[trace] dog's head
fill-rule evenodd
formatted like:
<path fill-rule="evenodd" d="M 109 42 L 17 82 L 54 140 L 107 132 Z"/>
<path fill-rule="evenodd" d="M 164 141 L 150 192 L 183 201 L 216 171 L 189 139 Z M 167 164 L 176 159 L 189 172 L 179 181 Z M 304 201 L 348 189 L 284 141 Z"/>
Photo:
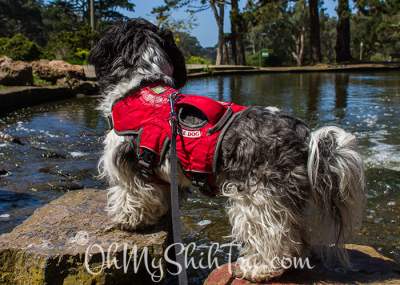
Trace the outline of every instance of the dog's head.
<path fill-rule="evenodd" d="M 128 80 L 134 76 L 142 76 L 144 81 L 152 81 L 161 80 L 172 87 L 179 89 L 185 85 L 187 78 L 184 56 L 178 48 L 175 43 L 172 32 L 166 29 L 161 29 L 144 19 L 139 18 L 119 22 L 99 41 L 91 51 L 89 55 L 89 62 L 94 65 L 96 74 L 102 91 L 112 85 L 116 85 L 123 80 Z"/>

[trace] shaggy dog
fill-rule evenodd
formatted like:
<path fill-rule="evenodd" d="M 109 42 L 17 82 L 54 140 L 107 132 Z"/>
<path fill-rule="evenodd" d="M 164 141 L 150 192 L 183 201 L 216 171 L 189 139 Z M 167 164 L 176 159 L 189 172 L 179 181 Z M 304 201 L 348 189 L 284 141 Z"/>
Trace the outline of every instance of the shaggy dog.
<path fill-rule="evenodd" d="M 227 212 L 232 228 L 232 236 L 235 242 L 242 245 L 234 272 L 236 276 L 255 281 L 268 280 L 283 274 L 291 258 L 306 258 L 311 245 L 322 245 L 319 252 L 328 266 L 352 267 L 344 248 L 345 241 L 361 223 L 363 204 L 365 200 L 365 182 L 363 170 L 363 158 L 357 147 L 355 136 L 336 126 L 324 127 L 312 132 L 304 122 L 275 107 L 250 106 L 240 113 L 226 131 L 219 147 L 216 181 L 220 189 L 220 194 L 228 198 Z M 115 100 L 128 96 L 144 84 L 158 81 L 176 89 L 183 87 L 187 80 L 184 57 L 175 44 L 172 33 L 168 30 L 159 28 L 144 19 L 132 19 L 115 25 L 97 44 L 90 53 L 89 60 L 94 66 L 103 97 L 99 108 L 107 118 L 111 115 L 112 104 Z M 170 208 L 170 155 L 169 150 L 153 172 L 166 184 L 150 183 L 142 176 L 138 164 L 137 135 L 118 135 L 112 130 L 106 135 L 104 151 L 99 164 L 101 176 L 108 179 L 111 186 L 108 191 L 108 212 L 116 223 L 129 230 L 139 229 L 155 224 Z M 181 201 L 185 201 L 191 182 L 180 169 L 178 175 Z M 205 120 L 201 113 L 194 111 L 185 118 L 193 122 Z"/>

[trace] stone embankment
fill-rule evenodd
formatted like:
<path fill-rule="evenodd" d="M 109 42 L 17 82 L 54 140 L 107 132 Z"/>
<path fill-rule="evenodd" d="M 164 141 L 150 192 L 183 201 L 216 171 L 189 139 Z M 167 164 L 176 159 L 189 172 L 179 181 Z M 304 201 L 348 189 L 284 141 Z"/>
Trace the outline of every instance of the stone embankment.
<path fill-rule="evenodd" d="M 0 91 L 0 114 L 12 111 L 20 108 L 53 101 L 76 97 L 77 93 L 82 93 L 86 95 L 98 94 L 98 84 L 94 81 L 87 80 L 84 68 L 78 65 L 74 65 L 61 61 L 52 61 L 42 60 L 29 63 L 19 61 L 15 61 L 5 56 L 0 58 L 0 85 L 7 86 L 19 86 L 6 89 Z"/>
<path fill-rule="evenodd" d="M 129 232 L 119 230 L 105 212 L 106 202 L 105 190 L 87 190 L 72 191 L 47 205 L 35 211 L 33 215 L 10 233 L 0 235 L 0 284 L 62 284 L 66 285 L 85 284 L 133 284 L 138 285 L 163 284 L 165 277 L 165 261 L 161 259 L 168 244 L 167 224 L 165 221 L 144 231 Z M 142 260 L 139 259 L 144 253 Z M 161 281 L 156 283 L 152 280 Z"/>

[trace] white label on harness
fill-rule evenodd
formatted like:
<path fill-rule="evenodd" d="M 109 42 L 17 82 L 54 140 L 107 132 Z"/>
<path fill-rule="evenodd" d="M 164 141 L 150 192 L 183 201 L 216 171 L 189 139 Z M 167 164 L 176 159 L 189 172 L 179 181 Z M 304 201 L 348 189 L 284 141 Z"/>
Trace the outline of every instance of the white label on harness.
<path fill-rule="evenodd" d="M 201 132 L 199 131 L 190 131 L 182 129 L 179 130 L 180 135 L 182 135 L 184 137 L 193 138 L 197 138 L 201 137 Z"/>

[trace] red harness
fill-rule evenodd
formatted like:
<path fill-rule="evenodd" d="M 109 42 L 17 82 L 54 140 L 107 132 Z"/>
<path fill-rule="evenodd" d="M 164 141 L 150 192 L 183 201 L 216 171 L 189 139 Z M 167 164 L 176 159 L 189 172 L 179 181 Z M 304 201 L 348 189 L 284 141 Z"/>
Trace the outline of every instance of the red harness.
<path fill-rule="evenodd" d="M 152 171 L 153 167 L 158 165 L 163 158 L 171 137 L 170 112 L 170 105 L 167 100 L 173 92 L 179 97 L 174 106 L 177 115 L 185 105 L 194 106 L 204 113 L 208 120 L 205 124 L 196 128 L 185 126 L 178 121 L 177 150 L 179 160 L 184 172 L 194 185 L 200 187 L 203 193 L 214 195 L 219 192 L 215 185 L 215 178 L 218 149 L 226 129 L 234 119 L 245 107 L 226 102 L 216 101 L 206 97 L 195 95 L 183 95 L 178 91 L 159 82 L 155 82 L 138 90 L 128 97 L 121 98 L 114 102 L 112 108 L 112 118 L 110 125 L 117 135 L 138 135 L 139 164 L 142 168 L 142 174 L 154 183 L 165 184 L 154 175 Z"/>

